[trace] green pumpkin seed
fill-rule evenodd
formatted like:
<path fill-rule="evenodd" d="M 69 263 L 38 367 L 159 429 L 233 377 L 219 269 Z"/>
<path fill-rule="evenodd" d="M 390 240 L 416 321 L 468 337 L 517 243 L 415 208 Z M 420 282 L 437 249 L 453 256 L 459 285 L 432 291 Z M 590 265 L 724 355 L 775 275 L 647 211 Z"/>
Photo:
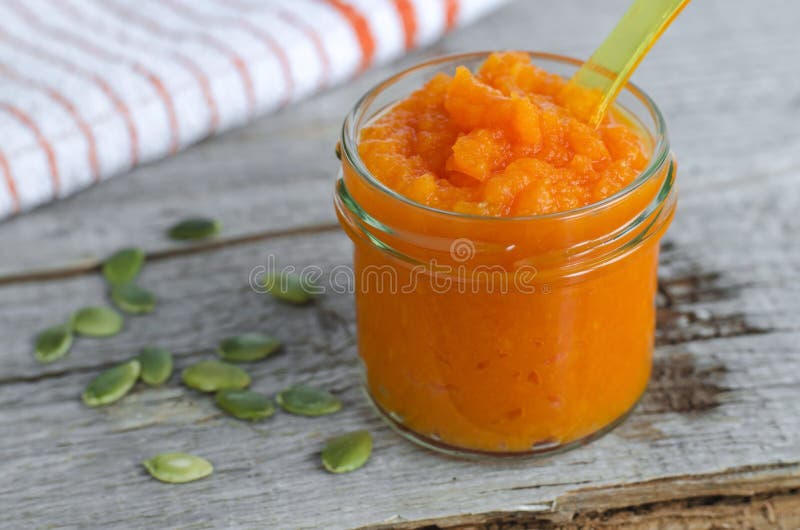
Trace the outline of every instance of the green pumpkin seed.
<path fill-rule="evenodd" d="M 123 323 L 123 319 L 121 315 L 112 309 L 105 307 L 87 307 L 76 312 L 73 316 L 72 323 L 72 327 L 75 332 L 83 335 L 95 337 L 106 337 L 115 335 L 121 330 Z"/>
<path fill-rule="evenodd" d="M 133 314 L 140 314 L 149 313 L 154 310 L 156 301 L 154 296 L 151 292 L 132 283 L 113 286 L 111 290 L 111 297 L 115 305 L 123 311 Z"/>
<path fill-rule="evenodd" d="M 293 414 L 308 416 L 320 416 L 338 412 L 342 407 L 341 401 L 329 392 L 303 385 L 294 385 L 276 395 L 276 402 L 285 410 Z"/>
<path fill-rule="evenodd" d="M 113 403 L 126 395 L 135 384 L 140 374 L 141 366 L 138 360 L 132 360 L 107 370 L 96 377 L 89 383 L 82 395 L 82 399 L 85 404 L 90 407 L 96 407 Z"/>
<path fill-rule="evenodd" d="M 201 361 L 183 370 L 182 375 L 183 382 L 189 387 L 204 392 L 215 392 L 219 390 L 236 389 L 243 389 L 250 385 L 250 376 L 242 369 L 238 367 L 227 363 L 216 361 Z"/>
<path fill-rule="evenodd" d="M 152 347 L 145 347 L 139 355 L 138 359 L 141 365 L 141 371 L 140 376 L 143 382 L 152 386 L 157 386 L 167 381 L 171 376 L 173 369 L 173 361 L 172 354 L 168 351 L 162 348 Z"/>
<path fill-rule="evenodd" d="M 326 470 L 332 473 L 344 473 L 356 470 L 364 465 L 369 459 L 372 449 L 372 437 L 368 431 L 362 430 L 343 435 L 330 439 L 323 450 L 321 456 L 322 463 Z"/>
<path fill-rule="evenodd" d="M 247 390 L 220 390 L 215 397 L 215 401 L 220 408 L 234 417 L 244 420 L 255 421 L 273 416 L 275 412 L 275 408 L 271 400 L 265 395 L 255 392 Z"/>
<path fill-rule="evenodd" d="M 280 341 L 268 335 L 260 333 L 246 333 L 241 335 L 230 337 L 223 340 L 218 347 L 218 354 L 224 360 L 234 362 L 250 362 L 263 359 L 277 350 L 281 345 Z"/>
<path fill-rule="evenodd" d="M 211 463 L 204 458 L 184 453 L 175 452 L 171 453 L 163 453 L 146 460 L 141 463 L 153 477 L 160 481 L 167 483 L 184 483 L 194 481 L 211 475 L 213 471 L 213 467 Z"/>
<path fill-rule="evenodd" d="M 57 360 L 63 357 L 69 350 L 73 341 L 73 337 L 70 325 L 65 324 L 46 329 L 37 335 L 35 343 L 35 358 L 42 363 L 49 363 Z"/>
<path fill-rule="evenodd" d="M 129 283 L 136 279 L 145 261 L 145 252 L 139 248 L 127 248 L 118 251 L 106 260 L 102 268 L 102 272 L 109 284 L 114 285 Z"/>
<path fill-rule="evenodd" d="M 295 274 L 277 273 L 265 275 L 262 285 L 265 291 L 280 300 L 295 304 L 306 304 L 315 298 L 314 290 L 315 286 L 305 279 Z"/>
<path fill-rule="evenodd" d="M 206 239 L 215 235 L 221 230 L 221 222 L 207 218 L 192 218 L 180 222 L 169 229 L 168 234 L 170 238 L 181 241 Z"/>

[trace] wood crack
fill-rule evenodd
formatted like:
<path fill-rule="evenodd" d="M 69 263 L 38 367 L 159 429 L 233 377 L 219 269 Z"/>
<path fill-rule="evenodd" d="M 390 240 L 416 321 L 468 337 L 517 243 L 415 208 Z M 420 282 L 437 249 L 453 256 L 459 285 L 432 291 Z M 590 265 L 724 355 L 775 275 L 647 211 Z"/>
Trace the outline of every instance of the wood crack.
<path fill-rule="evenodd" d="M 98 373 L 124 362 L 122 359 L 115 361 L 108 361 L 89 366 L 82 366 L 67 368 L 61 370 L 46 372 L 28 376 L 22 375 L 7 377 L 0 377 L 0 385 L 35 383 L 77 374 Z M 208 352 L 208 349 L 203 350 L 173 353 L 173 359 L 179 359 Z"/>
<path fill-rule="evenodd" d="M 716 363 L 704 366 L 699 365 L 696 359 L 687 352 L 679 352 L 666 355 L 656 355 L 649 386 L 638 410 L 642 413 L 696 413 L 708 411 L 721 405 L 721 395 L 731 390 L 721 384 L 722 379 L 727 372 L 726 366 Z"/>
<path fill-rule="evenodd" d="M 673 345 L 691 342 L 770 333 L 772 329 L 755 326 L 749 323 L 744 314 L 717 315 L 691 310 L 677 310 L 665 308 L 660 308 L 657 313 L 657 321 L 655 342 L 657 346 Z"/>
<path fill-rule="evenodd" d="M 321 233 L 338 230 L 341 226 L 337 223 L 323 223 L 280 230 L 257 232 L 224 239 L 216 239 L 211 241 L 172 247 L 162 250 L 150 252 L 146 256 L 148 261 L 158 261 L 232 247 L 272 239 Z M 8 273 L 0 276 L 0 286 L 15 283 L 27 283 L 39 281 L 55 280 L 99 272 L 104 260 L 97 258 L 88 260 L 76 265 L 26 271 L 17 273 Z"/>
<path fill-rule="evenodd" d="M 667 528 L 690 530 L 733 528 L 747 528 L 753 530 L 800 528 L 800 478 L 796 475 L 798 464 L 777 464 L 772 465 L 744 467 L 706 476 L 678 476 L 619 486 L 579 489 L 565 495 L 553 502 L 550 510 L 468 514 L 422 521 L 371 525 L 358 530 L 592 530 L 611 529 L 634 530 L 661 530 Z M 767 473 L 775 471 L 786 471 L 789 478 L 779 481 L 768 480 Z"/>
<path fill-rule="evenodd" d="M 753 325 L 749 322 L 744 314 L 716 315 L 705 309 L 686 308 L 686 306 L 701 303 L 715 302 L 736 298 L 740 289 L 748 285 L 726 284 L 724 276 L 719 272 L 702 270 L 698 265 L 690 264 L 689 272 L 682 276 L 673 278 L 661 278 L 658 283 L 656 337 L 656 346 L 673 345 L 691 342 L 769 333 L 774 330 Z M 668 242 L 661 246 L 663 250 L 674 251 L 674 245 Z"/>

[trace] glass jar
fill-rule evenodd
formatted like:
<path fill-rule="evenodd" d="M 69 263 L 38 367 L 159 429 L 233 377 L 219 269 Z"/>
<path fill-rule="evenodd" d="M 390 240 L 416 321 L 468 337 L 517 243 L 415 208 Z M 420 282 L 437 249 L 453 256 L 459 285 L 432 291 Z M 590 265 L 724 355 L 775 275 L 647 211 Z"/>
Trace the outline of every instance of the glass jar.
<path fill-rule="evenodd" d="M 415 202 L 388 188 L 367 170 L 358 153 L 359 132 L 370 120 L 441 72 L 452 74 L 459 64 L 475 70 L 489 53 L 473 53 L 435 59 L 400 73 L 367 92 L 344 121 L 340 143 L 342 170 L 336 186 L 335 205 L 341 224 L 353 241 L 359 355 L 363 362 L 367 392 L 380 414 L 403 435 L 429 448 L 465 455 L 511 455 L 548 453 L 580 445 L 610 430 L 630 412 L 646 388 L 652 364 L 659 241 L 670 223 L 675 207 L 674 166 L 662 115 L 651 99 L 635 86 L 628 85 L 617 98 L 617 110 L 643 131 L 650 142 L 650 164 L 628 187 L 599 202 L 573 210 L 529 217 L 483 217 L 438 210 Z M 569 79 L 582 62 L 545 53 L 530 53 L 535 65 Z"/>

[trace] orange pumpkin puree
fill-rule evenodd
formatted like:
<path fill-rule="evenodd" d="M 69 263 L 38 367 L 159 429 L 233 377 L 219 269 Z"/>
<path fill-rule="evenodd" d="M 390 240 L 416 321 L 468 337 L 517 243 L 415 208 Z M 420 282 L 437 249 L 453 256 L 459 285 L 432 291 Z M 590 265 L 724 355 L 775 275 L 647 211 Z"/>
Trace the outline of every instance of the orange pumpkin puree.
<path fill-rule="evenodd" d="M 542 214 L 572 209 L 599 201 L 617 192 L 631 182 L 647 163 L 641 136 L 612 112 L 596 131 L 568 109 L 579 111 L 594 100 L 594 92 L 565 90 L 566 81 L 531 64 L 527 54 L 507 52 L 492 54 L 474 76 L 466 67 L 458 67 L 453 77 L 440 73 L 425 86 L 394 106 L 361 132 L 359 152 L 368 169 L 387 186 L 418 202 L 435 208 L 469 214 L 496 216 L 520 216 Z"/>
<path fill-rule="evenodd" d="M 454 448 L 491 452 L 524 452 L 563 446 L 590 436 L 626 414 L 644 391 L 651 370 L 658 240 L 672 217 L 672 205 L 641 223 L 654 233 L 610 258 L 592 258 L 609 248 L 598 243 L 632 221 L 653 202 L 666 179 L 666 169 L 602 208 L 580 216 L 513 217 L 558 212 L 593 204 L 627 187 L 647 165 L 653 149 L 653 139 L 615 108 L 596 131 L 579 116 L 594 94 L 564 90 L 566 80 L 533 66 L 525 53 L 491 54 L 475 74 L 460 66 L 453 76 L 437 74 L 424 87 L 377 116 L 361 130 L 357 151 L 373 178 L 411 201 L 403 200 L 372 183 L 345 158 L 343 164 L 343 183 L 357 206 L 389 229 L 379 231 L 374 223 L 353 223 L 340 207 L 340 219 L 354 241 L 358 342 L 371 398 L 397 423 L 429 441 Z M 398 256 L 412 257 L 415 263 L 431 262 L 473 272 L 480 266 L 500 267 L 508 280 L 528 264 L 536 266 L 535 292 L 471 279 L 443 288 L 438 273 L 420 272 Z M 448 243 L 463 237 L 473 246 L 463 255 L 448 248 Z M 376 287 L 376 278 L 389 270 L 392 283 Z M 632 232 L 614 240 L 619 248 Z"/>

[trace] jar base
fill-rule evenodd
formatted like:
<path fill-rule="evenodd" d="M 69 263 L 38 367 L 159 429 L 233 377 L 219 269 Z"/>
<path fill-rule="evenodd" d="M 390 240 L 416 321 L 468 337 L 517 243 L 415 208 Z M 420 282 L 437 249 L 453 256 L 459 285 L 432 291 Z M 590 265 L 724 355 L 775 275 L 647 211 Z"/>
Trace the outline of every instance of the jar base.
<path fill-rule="evenodd" d="M 641 399 L 641 395 L 625 413 L 596 431 L 582 438 L 563 444 L 543 444 L 530 450 L 516 452 L 486 451 L 464 448 L 447 444 L 432 437 L 423 435 L 410 429 L 395 419 L 377 403 L 370 393 L 365 384 L 362 389 L 368 401 L 380 417 L 399 435 L 414 444 L 429 450 L 452 457 L 470 460 L 483 460 L 534 459 L 543 458 L 562 453 L 581 447 L 604 436 L 621 424 L 633 413 Z"/>

